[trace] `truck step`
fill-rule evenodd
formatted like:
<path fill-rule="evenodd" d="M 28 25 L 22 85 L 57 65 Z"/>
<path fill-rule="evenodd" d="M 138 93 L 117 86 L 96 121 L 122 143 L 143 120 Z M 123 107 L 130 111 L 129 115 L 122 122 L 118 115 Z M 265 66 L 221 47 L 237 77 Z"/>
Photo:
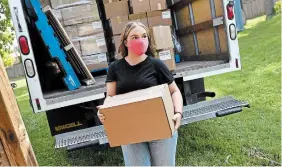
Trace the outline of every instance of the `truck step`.
<path fill-rule="evenodd" d="M 60 66 L 60 70 L 63 71 L 64 75 L 62 78 L 65 84 L 69 90 L 74 90 L 80 87 L 81 85 L 79 80 L 73 68 L 70 63 L 67 59 L 67 57 L 65 53 L 60 47 L 61 45 L 59 41 L 54 35 L 54 30 L 48 23 L 48 19 L 45 14 L 41 9 L 40 1 L 38 0 L 30 0 L 32 6 L 37 16 L 37 21 L 36 19 L 35 24 L 45 44 L 48 48 L 49 51 L 52 58 L 57 60 L 58 65 Z"/>
<path fill-rule="evenodd" d="M 242 111 L 242 107 L 249 107 L 249 104 L 246 102 L 242 102 L 235 99 L 231 96 L 225 97 L 213 100 L 200 102 L 195 104 L 189 105 L 184 107 L 183 111 L 184 111 L 182 120 L 181 125 L 185 125 L 191 123 L 213 118 L 225 116 L 236 113 Z M 108 143 L 107 137 L 103 126 L 96 126 L 98 127 L 93 127 L 81 130 L 66 133 L 57 135 L 55 137 L 56 142 L 55 147 L 56 148 L 72 147 L 75 145 L 82 143 L 90 143 L 88 142 L 103 144 Z"/>
<path fill-rule="evenodd" d="M 95 83 L 95 81 L 89 70 L 87 68 L 81 57 L 71 41 L 68 36 L 66 32 L 63 27 L 59 21 L 55 16 L 50 7 L 51 6 L 46 6 L 43 10 L 45 13 L 48 19 L 51 26 L 53 27 L 54 31 L 60 42 L 65 51 L 66 54 L 79 77 L 82 82 L 86 85 L 90 85 Z"/>

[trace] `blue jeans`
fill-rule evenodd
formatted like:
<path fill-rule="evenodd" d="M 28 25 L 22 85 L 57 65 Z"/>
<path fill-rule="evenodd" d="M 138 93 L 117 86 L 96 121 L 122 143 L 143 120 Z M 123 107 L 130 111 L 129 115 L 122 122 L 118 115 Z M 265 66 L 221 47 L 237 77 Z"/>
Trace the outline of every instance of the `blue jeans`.
<path fill-rule="evenodd" d="M 178 132 L 175 132 L 174 136 L 171 138 L 162 140 L 158 140 L 154 141 L 135 144 L 133 144 L 122 146 L 123 156 L 124 156 L 125 166 L 175 166 L 176 146 L 177 146 Z"/>

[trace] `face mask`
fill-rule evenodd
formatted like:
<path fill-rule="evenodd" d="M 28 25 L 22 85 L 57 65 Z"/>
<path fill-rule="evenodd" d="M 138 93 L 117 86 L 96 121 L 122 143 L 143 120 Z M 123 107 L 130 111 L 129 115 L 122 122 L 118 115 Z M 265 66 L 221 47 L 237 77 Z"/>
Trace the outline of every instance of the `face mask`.
<path fill-rule="evenodd" d="M 128 50 L 133 53 L 139 56 L 140 56 L 146 53 L 146 52 L 148 48 L 148 38 L 140 38 L 138 39 L 133 39 L 128 42 Z"/>

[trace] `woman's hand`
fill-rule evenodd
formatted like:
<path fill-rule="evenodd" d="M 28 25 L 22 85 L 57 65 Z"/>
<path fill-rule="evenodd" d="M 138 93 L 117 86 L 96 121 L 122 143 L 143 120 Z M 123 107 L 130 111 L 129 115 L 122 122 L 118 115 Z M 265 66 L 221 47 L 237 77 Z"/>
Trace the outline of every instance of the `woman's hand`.
<path fill-rule="evenodd" d="M 99 111 L 100 107 L 101 109 L 101 104 L 100 106 L 97 106 L 98 111 L 97 114 L 98 117 L 102 124 L 104 124 L 105 120 L 105 117 L 103 113 L 102 115 Z"/>
<path fill-rule="evenodd" d="M 179 126 L 180 128 L 182 116 L 180 113 L 175 113 L 174 118 L 173 116 L 173 120 L 175 123 L 175 131 L 178 130 Z"/>

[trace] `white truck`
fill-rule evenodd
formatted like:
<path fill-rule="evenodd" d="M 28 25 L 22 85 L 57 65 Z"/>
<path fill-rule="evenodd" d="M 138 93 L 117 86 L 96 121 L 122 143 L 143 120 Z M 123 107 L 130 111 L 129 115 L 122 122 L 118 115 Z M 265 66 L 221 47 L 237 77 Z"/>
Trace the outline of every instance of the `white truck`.
<path fill-rule="evenodd" d="M 174 31 L 182 47 L 181 58 L 181 62 L 177 64 L 174 76 L 177 84 L 181 90 L 184 100 L 184 117 L 181 124 L 183 125 L 199 121 L 224 116 L 242 111 L 242 107 L 249 107 L 249 103 L 239 101 L 230 96 L 206 101 L 206 97 L 215 97 L 215 92 L 205 92 L 204 82 L 203 78 L 220 74 L 236 71 L 241 69 L 240 57 L 235 20 L 234 7 L 234 0 L 168 0 L 168 5 L 171 10 L 173 22 Z M 30 98 L 30 103 L 35 114 L 37 113 L 46 112 L 47 117 L 51 133 L 55 138 L 55 148 L 65 148 L 71 150 L 89 146 L 94 144 L 107 145 L 107 137 L 101 124 L 96 115 L 97 111 L 96 106 L 101 104 L 105 96 L 105 79 L 106 75 L 94 76 L 96 83 L 88 85 L 83 85 L 74 90 L 67 90 L 63 84 L 56 79 L 61 75 L 55 75 L 50 71 L 56 71 L 56 64 L 52 66 L 52 59 L 49 54 L 50 46 L 45 46 L 38 30 L 33 21 L 37 19 L 31 13 L 35 11 L 26 4 L 34 0 L 9 0 L 9 4 L 16 35 L 21 52 L 21 56 L 26 76 L 26 80 Z M 102 4 L 101 0 L 97 0 L 97 4 Z"/>

